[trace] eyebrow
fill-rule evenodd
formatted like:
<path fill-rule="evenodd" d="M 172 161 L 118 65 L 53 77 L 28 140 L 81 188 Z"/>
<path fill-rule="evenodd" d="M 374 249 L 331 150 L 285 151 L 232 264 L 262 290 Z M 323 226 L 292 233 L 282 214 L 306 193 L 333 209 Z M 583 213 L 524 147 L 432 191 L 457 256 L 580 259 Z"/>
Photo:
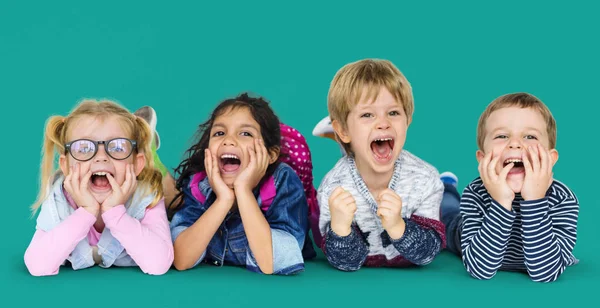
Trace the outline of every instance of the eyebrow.
<path fill-rule="evenodd" d="M 239 128 L 249 128 L 253 129 L 258 132 L 259 130 L 255 125 L 251 124 L 244 123 L 239 125 Z M 219 127 L 225 129 L 226 127 L 224 124 L 220 123 L 215 123 L 212 128 Z"/>
<path fill-rule="evenodd" d="M 537 132 L 539 134 L 543 134 L 543 131 L 541 131 L 533 127 L 525 127 L 524 130 L 527 131 L 532 131 L 530 130 Z M 494 133 L 501 130 L 510 130 L 506 127 L 500 127 L 490 131 L 490 133 Z"/>

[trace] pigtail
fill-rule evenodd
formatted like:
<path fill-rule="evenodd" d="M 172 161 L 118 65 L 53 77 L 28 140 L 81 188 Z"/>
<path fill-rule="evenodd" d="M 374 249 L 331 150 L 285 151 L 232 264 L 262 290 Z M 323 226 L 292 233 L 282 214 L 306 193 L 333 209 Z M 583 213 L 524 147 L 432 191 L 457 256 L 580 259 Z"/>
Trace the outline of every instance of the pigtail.
<path fill-rule="evenodd" d="M 64 145 L 60 142 L 64 133 L 65 123 L 68 119 L 68 118 L 61 116 L 52 116 L 47 120 L 46 124 L 43 144 L 42 149 L 42 159 L 40 169 L 40 190 L 36 201 L 31 207 L 33 214 L 36 212 L 49 193 L 52 185 L 51 181 L 53 178 L 53 174 L 55 171 L 54 160 L 55 162 L 55 154 L 64 153 Z"/>
<path fill-rule="evenodd" d="M 139 182 L 145 183 L 149 184 L 150 192 L 155 192 L 156 194 L 153 201 L 149 207 L 153 207 L 163 198 L 162 175 L 160 171 L 154 167 L 154 159 L 151 146 L 153 136 L 149 124 L 143 119 L 137 116 L 134 116 L 134 131 L 135 139 L 137 142 L 137 149 L 138 153 L 143 153 L 145 157 L 146 163 L 143 170 L 140 173 L 137 178 Z"/>

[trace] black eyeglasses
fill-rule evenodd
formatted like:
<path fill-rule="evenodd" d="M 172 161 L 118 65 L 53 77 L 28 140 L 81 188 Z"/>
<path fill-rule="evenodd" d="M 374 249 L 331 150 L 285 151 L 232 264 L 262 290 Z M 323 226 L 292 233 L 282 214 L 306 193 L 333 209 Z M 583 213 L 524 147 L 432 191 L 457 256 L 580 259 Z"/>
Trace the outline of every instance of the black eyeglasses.
<path fill-rule="evenodd" d="M 106 141 L 95 141 L 87 139 L 78 139 L 65 144 L 65 153 L 70 153 L 73 158 L 79 161 L 90 161 L 97 153 L 99 144 L 103 144 L 107 155 L 116 160 L 123 160 L 129 157 L 137 147 L 137 141 L 125 138 L 117 138 Z"/>

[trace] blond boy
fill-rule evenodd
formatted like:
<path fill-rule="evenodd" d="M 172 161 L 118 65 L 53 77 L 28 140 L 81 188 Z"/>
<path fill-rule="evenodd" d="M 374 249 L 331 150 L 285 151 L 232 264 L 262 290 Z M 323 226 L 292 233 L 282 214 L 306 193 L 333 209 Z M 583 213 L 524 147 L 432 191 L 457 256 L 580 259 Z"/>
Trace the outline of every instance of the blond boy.
<path fill-rule="evenodd" d="M 336 137 L 346 153 L 327 174 L 322 181 L 318 191 L 320 210 L 319 228 L 324 239 L 321 245 L 330 264 L 339 270 L 350 271 L 358 270 L 362 266 L 399 266 L 422 265 L 430 263 L 445 245 L 444 227 L 439 220 L 439 210 L 444 188 L 436 168 L 403 149 L 407 130 L 411 122 L 414 107 L 411 86 L 401 72 L 390 61 L 367 59 L 345 65 L 338 71 L 331 84 L 328 97 L 328 107 Z"/>

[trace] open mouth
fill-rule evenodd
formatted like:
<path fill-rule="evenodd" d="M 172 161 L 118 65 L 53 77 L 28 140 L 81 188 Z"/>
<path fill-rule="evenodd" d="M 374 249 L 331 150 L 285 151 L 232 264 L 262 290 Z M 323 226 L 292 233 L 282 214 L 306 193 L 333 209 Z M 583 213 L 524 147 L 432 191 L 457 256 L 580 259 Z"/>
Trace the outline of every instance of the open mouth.
<path fill-rule="evenodd" d="M 371 149 L 374 156 L 378 162 L 387 162 L 391 159 L 394 147 L 394 139 L 391 137 L 384 137 L 382 138 L 377 138 L 371 142 Z"/>
<path fill-rule="evenodd" d="M 98 171 L 93 173 L 90 179 L 92 188 L 97 191 L 103 191 L 111 189 L 111 186 L 108 180 L 106 175 L 109 174 L 114 177 L 115 176 L 111 173 L 103 171 Z"/>
<path fill-rule="evenodd" d="M 220 158 L 220 167 L 223 172 L 228 173 L 233 173 L 239 170 L 241 163 L 241 161 L 237 155 L 233 154 L 222 154 Z"/>
<path fill-rule="evenodd" d="M 510 159 L 506 159 L 503 164 L 503 167 L 505 167 L 511 163 L 515 163 L 514 164 L 512 168 L 509 172 L 509 174 L 513 174 L 522 173 L 524 172 L 524 168 L 523 161 L 519 158 L 508 158 Z"/>

